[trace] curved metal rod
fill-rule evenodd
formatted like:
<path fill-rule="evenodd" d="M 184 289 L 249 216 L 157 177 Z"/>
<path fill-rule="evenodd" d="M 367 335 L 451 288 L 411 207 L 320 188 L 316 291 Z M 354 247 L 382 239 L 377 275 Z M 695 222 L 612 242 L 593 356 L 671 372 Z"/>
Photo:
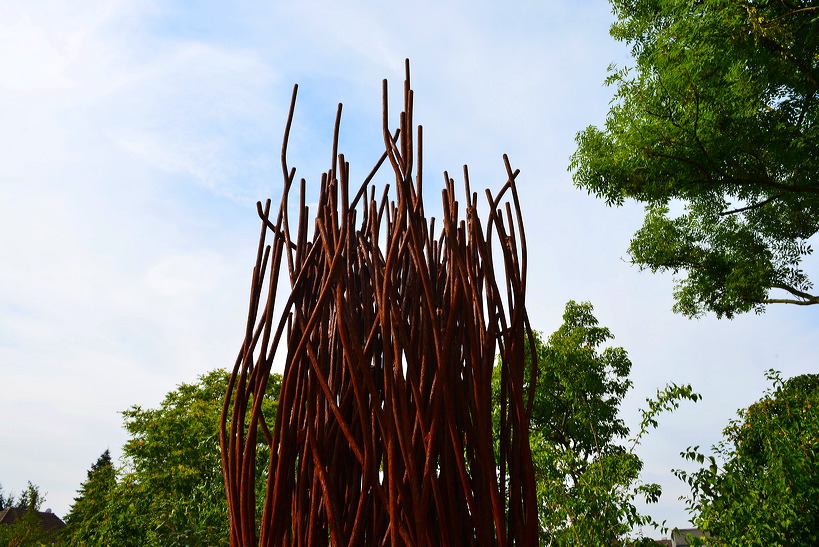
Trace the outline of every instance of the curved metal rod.
<path fill-rule="evenodd" d="M 311 218 L 305 203 L 306 181 L 300 181 L 298 224 L 292 237 L 287 208 L 296 170 L 287 166 L 287 149 L 298 87 L 294 87 L 281 153 L 284 190 L 276 222 L 271 221 L 270 201 L 256 206 L 262 227 L 253 275 L 246 335 L 234 366 L 224 404 L 220 440 L 231 527 L 231 545 L 534 545 L 537 541 L 535 486 L 528 435 L 537 363 L 525 306 L 527 254 L 524 228 L 515 180 L 518 174 L 503 156 L 508 179 L 496 195 L 487 190 L 488 213 L 483 224 L 466 166 L 464 219 L 460 219 L 454 181 L 445 173 L 442 227 L 436 236 L 434 220 L 423 215 L 421 130 L 413 128 L 413 100 L 408 63 L 398 130 L 390 131 L 386 80 L 383 89 L 383 154 L 361 185 L 350 194 L 349 165 L 338 151 L 341 105 L 335 119 L 330 170 L 322 175 L 317 206 Z M 272 366 L 278 358 L 285 362 L 278 413 L 273 424 L 260 411 Z M 387 184 L 376 200 L 375 174 L 388 158 L 395 176 L 394 195 Z M 286 268 L 291 292 L 277 304 L 281 269 Z M 499 409 L 493 406 L 493 368 L 500 366 Z M 533 362 L 531 377 L 525 378 L 525 363 Z"/>

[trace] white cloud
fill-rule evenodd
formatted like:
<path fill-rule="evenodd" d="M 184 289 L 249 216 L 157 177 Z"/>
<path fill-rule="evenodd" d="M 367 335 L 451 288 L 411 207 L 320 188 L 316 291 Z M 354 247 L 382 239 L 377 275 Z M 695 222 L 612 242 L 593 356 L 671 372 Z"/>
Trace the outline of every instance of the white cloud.
<path fill-rule="evenodd" d="M 211 293 L 218 287 L 220 279 L 224 277 L 226 268 L 221 264 L 222 257 L 211 252 L 198 255 L 180 255 L 167 257 L 147 271 L 146 281 L 150 288 L 160 295 L 168 297 L 183 296 L 192 293 Z"/>

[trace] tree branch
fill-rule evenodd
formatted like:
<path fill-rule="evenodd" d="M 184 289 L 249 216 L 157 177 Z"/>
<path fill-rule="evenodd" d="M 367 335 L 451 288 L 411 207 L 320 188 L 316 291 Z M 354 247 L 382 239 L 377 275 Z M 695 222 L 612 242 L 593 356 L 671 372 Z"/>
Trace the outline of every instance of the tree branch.
<path fill-rule="evenodd" d="M 721 179 L 711 178 L 707 178 L 690 182 L 689 185 L 704 184 L 721 184 L 737 186 L 764 186 L 781 190 L 785 193 L 789 192 L 796 193 L 819 193 L 819 186 L 792 185 L 781 183 L 774 181 L 769 178 L 740 178 L 731 177 Z M 692 163 L 673 156 L 653 153 L 655 156 Z"/>
<path fill-rule="evenodd" d="M 816 91 L 812 91 L 812 92 L 806 95 L 804 99 L 804 103 L 801 110 L 799 118 L 796 125 L 796 128 L 799 129 L 801 134 L 801 127 L 805 117 L 805 113 L 808 111 L 808 107 L 810 102 L 815 95 Z"/>
<path fill-rule="evenodd" d="M 793 287 L 780 283 L 772 283 L 771 288 L 778 288 L 786 291 L 804 300 L 776 299 L 765 299 L 760 302 L 762 303 L 789 303 L 799 305 L 808 305 L 819 304 L 819 297 L 797 289 Z"/>
<path fill-rule="evenodd" d="M 813 72 L 811 66 L 805 64 L 792 53 L 789 49 L 782 45 L 763 35 L 759 37 L 759 42 L 767 46 L 773 51 L 780 54 L 798 68 L 813 86 L 819 91 L 819 78 Z"/>
<path fill-rule="evenodd" d="M 797 9 L 788 13 L 786 13 L 768 21 L 770 23 L 775 22 L 785 17 L 791 16 L 798 13 L 808 11 L 819 10 L 819 7 L 807 7 L 805 8 Z"/>
<path fill-rule="evenodd" d="M 763 299 L 758 302 L 761 304 L 774 304 L 781 303 L 799 305 L 805 306 L 810 305 L 819 304 L 819 300 L 815 301 L 807 301 L 787 299 Z"/>
<path fill-rule="evenodd" d="M 719 213 L 720 216 L 723 216 L 742 212 L 760 207 L 765 205 L 785 195 L 785 193 L 783 192 L 767 199 L 763 201 L 741 208 L 728 211 L 724 211 Z"/>

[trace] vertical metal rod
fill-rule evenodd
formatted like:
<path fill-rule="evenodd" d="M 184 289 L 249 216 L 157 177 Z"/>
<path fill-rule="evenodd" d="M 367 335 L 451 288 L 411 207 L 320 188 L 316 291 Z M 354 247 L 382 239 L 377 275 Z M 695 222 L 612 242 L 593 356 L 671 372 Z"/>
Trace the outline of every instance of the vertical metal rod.
<path fill-rule="evenodd" d="M 536 545 L 537 531 L 534 478 L 528 436 L 534 381 L 523 374 L 532 336 L 525 307 L 526 243 L 515 180 L 518 174 L 504 157 L 508 178 L 498 195 L 486 192 L 489 211 L 484 229 L 466 170 L 464 218 L 460 220 L 454 182 L 445 174 L 442 229 L 435 235 L 435 219 L 425 218 L 423 205 L 421 127 L 413 128 L 413 98 L 407 62 L 399 131 L 390 132 L 386 80 L 383 85 L 383 118 L 384 153 L 359 188 L 350 194 L 349 165 L 337 150 L 342 106 L 335 119 L 331 168 L 322 177 L 313 219 L 305 205 L 306 182 L 300 181 L 298 223 L 293 238 L 287 208 L 296 170 L 287 165 L 287 145 L 296 103 L 295 87 L 280 155 L 285 189 L 275 222 L 270 217 L 270 201 L 257 207 L 263 225 L 253 273 L 246 334 L 225 397 L 220 441 L 231 526 L 231 545 Z M 274 358 L 284 356 L 285 366 L 276 421 L 262 413 L 262 401 Z M 395 196 L 387 185 L 378 201 L 373 178 L 387 158 L 395 176 Z M 496 410 L 492 398 L 492 371 L 497 362 L 501 368 L 500 403 Z M 285 303 L 276 299 L 282 267 L 289 277 L 290 291 Z M 262 499 L 256 499 L 259 476 L 266 476 Z M 508 191 L 513 201 L 500 203 Z"/>

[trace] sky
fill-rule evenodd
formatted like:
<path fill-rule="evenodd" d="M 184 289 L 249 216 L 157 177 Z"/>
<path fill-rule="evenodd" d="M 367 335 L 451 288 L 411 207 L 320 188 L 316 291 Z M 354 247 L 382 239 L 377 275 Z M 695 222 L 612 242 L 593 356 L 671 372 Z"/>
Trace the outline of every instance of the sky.
<path fill-rule="evenodd" d="M 691 445 L 714 445 L 736 410 L 757 400 L 767 386 L 763 372 L 774 367 L 786 377 L 816 371 L 811 340 L 818 326 L 815 308 L 782 306 L 731 320 L 690 320 L 671 313 L 673 278 L 641 271 L 628 262 L 627 243 L 642 221 L 642 207 L 632 203 L 615 209 L 574 187 L 567 169 L 578 130 L 603 123 L 614 90 L 603 85 L 609 64 L 629 65 L 629 48 L 607 35 L 614 16 L 604 0 L 494 1 L 351 2 L 118 0 L 51 1 L 5 0 L 0 6 L 0 370 L 0 482 L 6 492 L 21 493 L 29 480 L 47 493 L 45 506 L 64 517 L 91 464 L 108 448 L 117 459 L 127 438 L 120 413 L 133 405 L 156 406 L 167 392 L 215 368 L 231 366 L 242 342 L 258 229 L 255 201 L 281 196 L 279 150 L 293 83 L 300 87 L 288 157 L 313 188 L 328 165 L 336 105 L 344 103 L 340 148 L 360 180 L 381 153 L 381 81 L 389 79 L 393 112 L 398 112 L 405 57 L 411 59 L 416 121 L 424 126 L 426 201 L 436 204 L 445 169 L 457 177 L 468 163 L 472 188 L 499 189 L 505 181 L 502 153 L 522 172 L 517 178 L 529 244 L 529 313 L 534 327 L 548 334 L 558 328 L 566 301 L 592 301 L 596 316 L 631 356 L 634 387 L 622 406 L 627 423 L 637 425 L 640 405 L 668 382 L 691 384 L 704 398 L 666 416 L 637 452 L 645 461 L 644 481 L 661 483 L 665 494 L 648 512 L 672 526 L 686 526 L 685 485 L 672 475 L 671 468 L 689 468 L 678 454 Z"/>

